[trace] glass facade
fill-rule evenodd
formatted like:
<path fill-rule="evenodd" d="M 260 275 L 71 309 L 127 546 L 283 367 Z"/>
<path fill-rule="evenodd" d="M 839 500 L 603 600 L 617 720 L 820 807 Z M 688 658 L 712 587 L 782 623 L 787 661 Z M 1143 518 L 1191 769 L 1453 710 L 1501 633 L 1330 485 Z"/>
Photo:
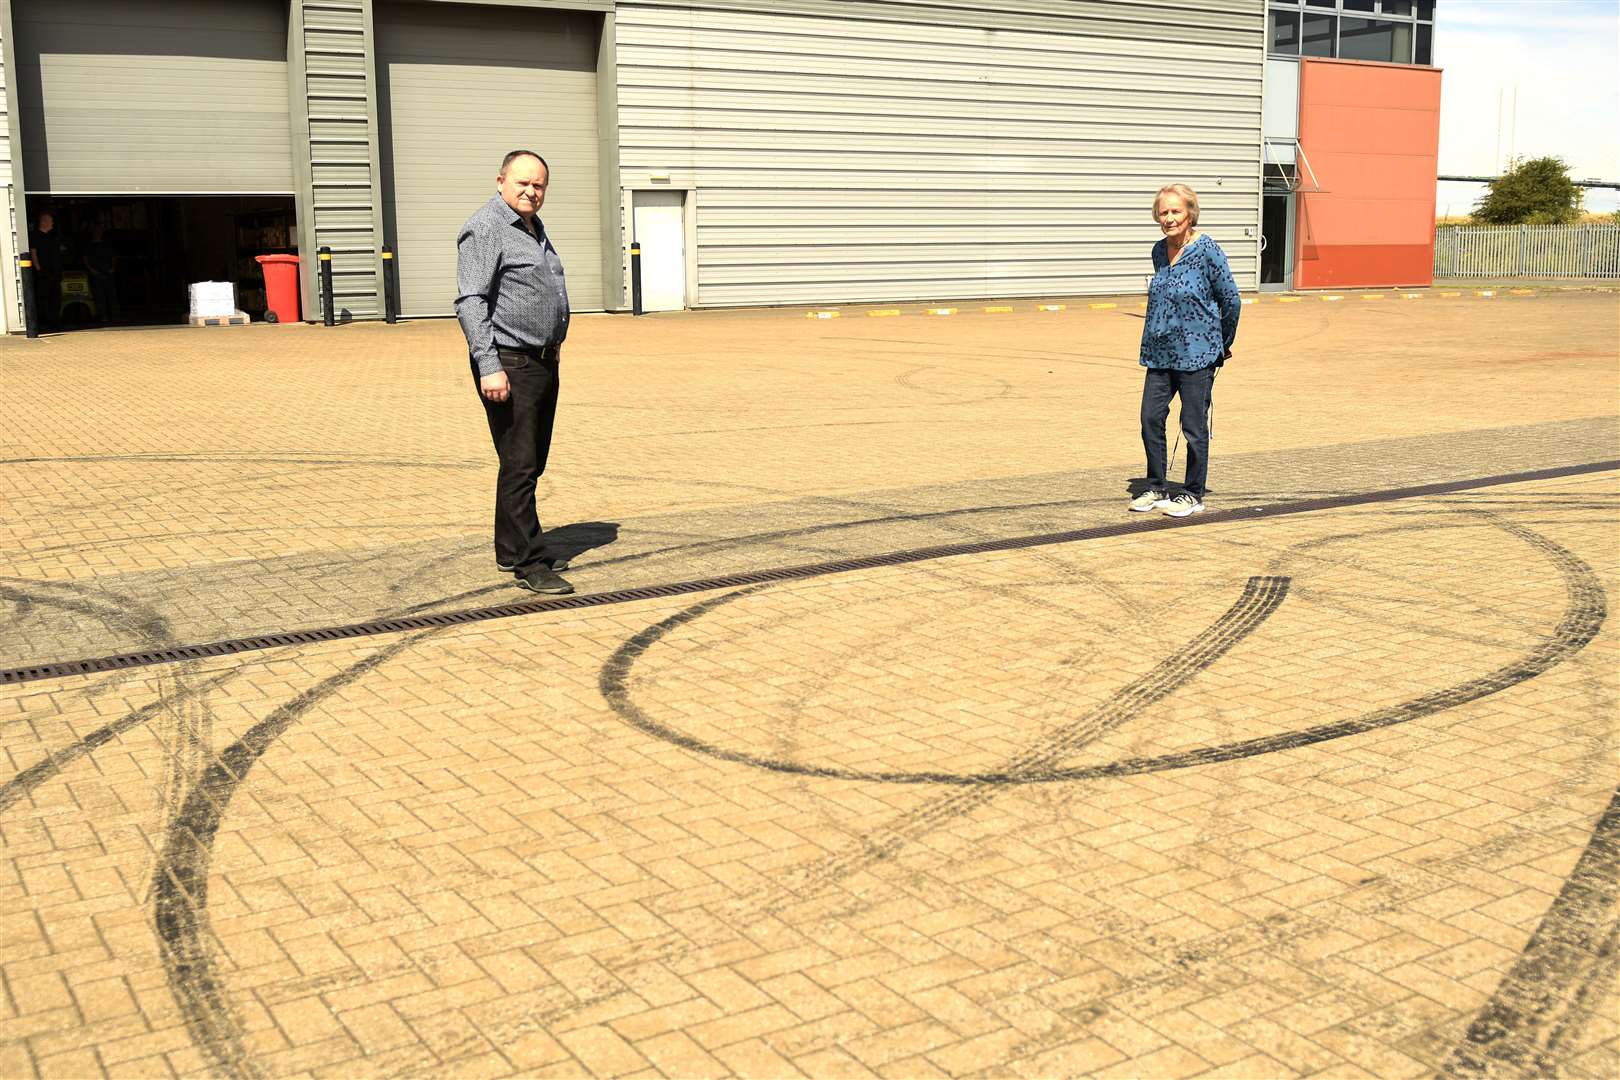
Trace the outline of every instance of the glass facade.
<path fill-rule="evenodd" d="M 1409 62 L 1412 44 L 1412 24 L 1400 22 L 1346 16 L 1339 19 L 1339 58 L 1390 62 L 1400 57 L 1402 62 Z"/>
<path fill-rule="evenodd" d="M 1276 56 L 1311 56 L 1426 65 L 1433 63 L 1433 38 L 1434 0 L 1268 0 L 1267 53 Z"/>
<path fill-rule="evenodd" d="M 1336 21 L 1335 16 L 1306 12 L 1303 17 L 1303 26 L 1301 56 L 1332 57 L 1334 53 Z"/>

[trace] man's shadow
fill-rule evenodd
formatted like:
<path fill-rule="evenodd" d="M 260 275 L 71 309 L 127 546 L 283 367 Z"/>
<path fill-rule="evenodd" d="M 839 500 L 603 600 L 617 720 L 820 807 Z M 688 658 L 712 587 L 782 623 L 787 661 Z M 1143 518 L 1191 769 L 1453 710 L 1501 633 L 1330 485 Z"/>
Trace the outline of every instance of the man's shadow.
<path fill-rule="evenodd" d="M 617 542 L 620 527 L 618 523 L 600 522 L 580 522 L 545 530 L 543 536 L 546 549 L 551 555 L 572 561 L 585 552 Z"/>

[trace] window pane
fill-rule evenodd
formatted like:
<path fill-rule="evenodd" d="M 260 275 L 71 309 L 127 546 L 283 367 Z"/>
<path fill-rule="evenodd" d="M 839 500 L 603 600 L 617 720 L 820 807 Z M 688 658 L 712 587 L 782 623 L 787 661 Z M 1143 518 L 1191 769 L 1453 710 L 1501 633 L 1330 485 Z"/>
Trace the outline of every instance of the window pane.
<path fill-rule="evenodd" d="M 1426 20 L 1432 20 L 1434 16 L 1434 0 L 1417 0 L 1417 17 Z"/>
<path fill-rule="evenodd" d="M 1299 51 L 1299 14 L 1295 11 L 1271 10 L 1270 15 L 1270 28 L 1269 51 L 1276 54 L 1297 55 Z"/>
<path fill-rule="evenodd" d="M 1344 0 L 1343 7 L 1345 11 L 1374 12 L 1374 0 Z"/>
<path fill-rule="evenodd" d="M 1416 46 L 1414 63 L 1421 65 L 1432 65 L 1432 26 L 1424 24 L 1418 24 L 1416 28 Z"/>
<path fill-rule="evenodd" d="M 1411 0 L 1382 0 L 1381 9 L 1382 13 L 1388 15 L 1408 16 L 1412 14 L 1412 5 Z"/>
<path fill-rule="evenodd" d="M 1307 6 L 1327 7 L 1330 8 L 1336 7 L 1337 0 L 1305 0 Z"/>
<path fill-rule="evenodd" d="M 1307 13 L 1303 17 L 1303 31 L 1301 41 L 1301 56 L 1333 57 L 1333 42 L 1335 17 L 1331 15 Z"/>
<path fill-rule="evenodd" d="M 1397 59 L 1395 28 L 1398 24 L 1383 21 L 1345 16 L 1341 21 L 1339 47 L 1339 58 L 1390 62 Z M 1410 37 L 1403 39 L 1408 51 L 1405 56 L 1410 56 Z"/>

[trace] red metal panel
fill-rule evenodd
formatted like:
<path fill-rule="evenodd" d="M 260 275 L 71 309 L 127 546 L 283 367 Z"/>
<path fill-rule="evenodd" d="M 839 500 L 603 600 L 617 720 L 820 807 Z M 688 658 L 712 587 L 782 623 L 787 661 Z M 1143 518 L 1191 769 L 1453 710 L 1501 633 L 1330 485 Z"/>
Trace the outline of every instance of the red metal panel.
<path fill-rule="evenodd" d="M 1431 285 L 1438 153 L 1441 70 L 1429 67 L 1308 58 L 1300 62 L 1300 143 L 1322 191 L 1310 191 L 1309 174 L 1299 195 L 1294 283 L 1299 289 Z"/>

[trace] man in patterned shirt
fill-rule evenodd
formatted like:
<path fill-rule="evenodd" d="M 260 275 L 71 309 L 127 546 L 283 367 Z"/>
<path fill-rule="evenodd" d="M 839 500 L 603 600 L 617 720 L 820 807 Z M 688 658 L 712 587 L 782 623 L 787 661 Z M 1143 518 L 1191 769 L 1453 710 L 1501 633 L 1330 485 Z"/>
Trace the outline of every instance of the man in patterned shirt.
<path fill-rule="evenodd" d="M 549 167 L 537 152 L 519 149 L 506 154 L 497 177 L 497 194 L 469 218 L 458 236 L 456 308 L 500 465 L 494 519 L 494 542 L 498 568 L 515 573 L 518 586 L 544 594 L 570 594 L 574 587 L 555 571 L 566 569 L 567 562 L 546 552 L 535 504 L 537 480 L 546 467 L 558 397 L 559 352 L 568 330 L 570 313 L 563 267 L 539 217 L 549 181 Z"/>

